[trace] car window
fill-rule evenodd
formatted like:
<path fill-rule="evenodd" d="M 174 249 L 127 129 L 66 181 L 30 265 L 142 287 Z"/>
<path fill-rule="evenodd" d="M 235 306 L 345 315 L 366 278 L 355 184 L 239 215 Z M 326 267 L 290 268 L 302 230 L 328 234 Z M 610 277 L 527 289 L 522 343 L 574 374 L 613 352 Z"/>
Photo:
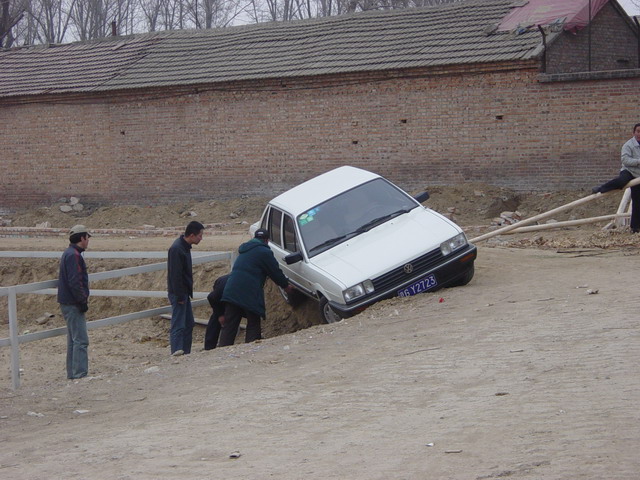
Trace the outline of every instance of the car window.
<path fill-rule="evenodd" d="M 418 202 L 407 194 L 384 179 L 378 178 L 342 193 L 330 199 L 299 215 L 297 220 L 303 244 L 310 258 L 348 239 L 389 220 L 395 216 L 403 214 L 418 206 Z"/>
<path fill-rule="evenodd" d="M 294 222 L 291 216 L 285 214 L 283 218 L 284 247 L 285 250 L 292 252 L 298 251 L 298 244 L 296 235 Z"/>
<path fill-rule="evenodd" d="M 271 209 L 272 208 L 268 207 L 265 214 L 264 213 L 260 223 L 260 227 L 258 228 L 267 229 L 268 231 L 269 224 L 268 222 L 270 214 Z"/>
<path fill-rule="evenodd" d="M 269 214 L 268 227 L 270 234 L 270 238 L 271 242 L 281 247 L 282 247 L 281 225 L 282 223 L 282 212 L 277 209 L 272 207 Z"/>

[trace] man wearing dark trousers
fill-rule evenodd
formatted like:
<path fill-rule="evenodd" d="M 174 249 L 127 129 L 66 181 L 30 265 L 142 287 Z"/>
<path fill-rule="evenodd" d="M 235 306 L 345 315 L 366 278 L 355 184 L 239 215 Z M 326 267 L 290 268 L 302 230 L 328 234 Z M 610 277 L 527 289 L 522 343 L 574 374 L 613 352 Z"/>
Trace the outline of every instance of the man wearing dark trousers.
<path fill-rule="evenodd" d="M 177 238 L 169 249 L 168 254 L 167 274 L 168 296 L 172 309 L 170 333 L 170 340 L 171 356 L 177 356 L 191 353 L 193 327 L 195 323 L 190 299 L 193 297 L 193 284 L 191 246 L 199 244 L 203 236 L 204 227 L 200 222 L 192 221 L 187 226 L 184 234 Z"/>
<path fill-rule="evenodd" d="M 207 298 L 212 309 L 212 313 L 209 319 L 205 333 L 204 346 L 204 350 L 209 350 L 214 349 L 217 345 L 222 325 L 220 321 L 224 322 L 225 304 L 221 301 L 223 293 L 229 274 L 218 277 L 214 282 L 212 290 L 207 297 Z"/>
<path fill-rule="evenodd" d="M 621 189 L 628 183 L 635 178 L 640 177 L 640 123 L 636 123 L 633 128 L 633 137 L 624 144 L 621 151 L 621 160 L 622 166 L 618 176 L 600 186 L 592 188 L 592 193 L 605 193 L 612 190 Z M 636 233 L 640 232 L 640 185 L 630 186 L 632 206 L 630 225 L 632 233 Z"/>
<path fill-rule="evenodd" d="M 246 343 L 261 339 L 261 318 L 265 317 L 266 311 L 263 288 L 267 277 L 271 278 L 276 284 L 291 293 L 292 288 L 268 245 L 269 233 L 266 229 L 258 229 L 255 233 L 253 239 L 239 246 L 239 255 L 234 264 L 223 293 L 222 300 L 225 304 L 224 324 L 220 334 L 219 346 L 233 345 L 238 331 L 240 321 L 243 316 L 247 318 L 247 325 L 245 337 Z"/>
<path fill-rule="evenodd" d="M 70 230 L 69 245 L 62 255 L 60 261 L 59 270 L 57 299 L 67 325 L 67 348 L 66 367 L 68 379 L 78 379 L 88 375 L 88 349 L 89 341 L 85 314 L 88 310 L 89 284 L 87 269 L 82 253 L 88 248 L 90 235 L 86 227 L 82 225 L 76 225 Z"/>

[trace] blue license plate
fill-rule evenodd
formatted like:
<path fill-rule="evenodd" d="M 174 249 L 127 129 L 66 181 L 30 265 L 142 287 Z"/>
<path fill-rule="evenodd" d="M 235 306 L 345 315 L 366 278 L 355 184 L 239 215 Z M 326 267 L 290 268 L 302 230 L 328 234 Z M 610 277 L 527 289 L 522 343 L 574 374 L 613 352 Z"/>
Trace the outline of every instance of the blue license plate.
<path fill-rule="evenodd" d="M 438 285 L 435 276 L 436 275 L 431 274 L 426 277 L 403 289 L 397 291 L 398 297 L 405 297 L 415 295 L 424 292 Z"/>

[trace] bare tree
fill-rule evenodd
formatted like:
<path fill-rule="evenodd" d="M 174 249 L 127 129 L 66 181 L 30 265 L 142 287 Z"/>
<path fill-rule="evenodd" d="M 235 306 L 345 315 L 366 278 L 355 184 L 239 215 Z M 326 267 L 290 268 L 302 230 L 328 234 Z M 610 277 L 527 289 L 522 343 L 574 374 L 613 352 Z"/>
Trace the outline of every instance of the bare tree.
<path fill-rule="evenodd" d="M 33 20 L 38 27 L 35 37 L 42 43 L 47 43 L 52 44 L 64 42 L 71 18 L 70 12 L 77 0 L 31 0 L 27 9 L 27 13 Z"/>
<path fill-rule="evenodd" d="M 140 8 L 144 17 L 144 22 L 146 26 L 146 30 L 152 32 L 156 31 L 158 26 L 158 18 L 159 20 L 161 6 L 159 0 L 140 0 Z"/>
<path fill-rule="evenodd" d="M 110 35 L 115 21 L 118 36 L 151 31 L 191 28 L 211 28 L 222 27 L 238 23 L 254 23 L 292 20 L 319 17 L 334 16 L 356 11 L 401 9 L 456 2 L 461 0 L 0 0 L 0 47 L 8 47 L 14 44 L 57 43 L 73 40 L 85 41 Z M 640 0 L 632 0 L 637 4 Z"/>
<path fill-rule="evenodd" d="M 111 32 L 111 25 L 114 21 L 118 31 L 125 34 L 134 32 L 134 29 L 137 22 L 135 17 L 136 13 L 136 0 L 85 0 L 83 1 L 77 1 L 72 7 L 70 12 L 72 21 L 70 27 L 73 32 L 76 39 L 81 41 L 108 36 Z"/>
<path fill-rule="evenodd" d="M 117 32 L 120 35 L 130 35 L 136 33 L 141 22 L 139 4 L 138 0 L 117 0 L 115 5 L 111 12 L 111 20 L 116 22 Z"/>
<path fill-rule="evenodd" d="M 233 23 L 244 11 L 246 7 L 245 3 L 241 0 L 187 0 L 186 21 L 188 26 L 192 26 L 198 29 L 202 28 L 207 29 L 218 27 L 224 27 Z"/>
<path fill-rule="evenodd" d="M 0 48 L 8 48 L 12 46 L 16 38 L 13 31 L 15 26 L 23 19 L 27 4 L 27 0 L 0 0 Z"/>

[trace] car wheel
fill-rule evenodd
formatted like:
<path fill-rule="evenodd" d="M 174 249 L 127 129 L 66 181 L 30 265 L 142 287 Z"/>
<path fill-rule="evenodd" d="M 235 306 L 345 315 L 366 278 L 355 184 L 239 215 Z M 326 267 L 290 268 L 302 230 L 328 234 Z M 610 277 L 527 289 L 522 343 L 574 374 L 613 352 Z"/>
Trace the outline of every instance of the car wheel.
<path fill-rule="evenodd" d="M 328 324 L 338 322 L 342 320 L 342 318 L 330 305 L 325 297 L 321 297 L 319 304 L 319 308 L 321 317 L 324 323 Z"/>
<path fill-rule="evenodd" d="M 455 282 L 454 286 L 462 286 L 466 285 L 471 281 L 474 276 L 474 266 L 472 266 L 460 279 Z"/>
<path fill-rule="evenodd" d="M 297 290 L 293 290 L 290 295 L 285 289 L 281 288 L 283 287 L 278 287 L 281 295 L 285 302 L 291 306 L 295 307 L 303 303 L 306 298 L 304 294 Z"/>

